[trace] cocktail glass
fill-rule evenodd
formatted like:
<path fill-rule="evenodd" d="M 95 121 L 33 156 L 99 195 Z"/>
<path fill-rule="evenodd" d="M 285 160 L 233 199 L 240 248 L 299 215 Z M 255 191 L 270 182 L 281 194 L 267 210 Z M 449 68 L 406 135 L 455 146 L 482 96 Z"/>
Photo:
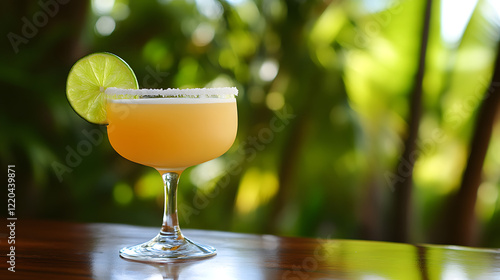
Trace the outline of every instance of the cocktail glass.
<path fill-rule="evenodd" d="M 123 258 L 151 262 L 167 262 L 177 259 L 188 259 L 209 257 L 216 254 L 215 248 L 193 242 L 182 234 L 178 222 L 176 196 L 179 177 L 186 168 L 219 157 L 229 149 L 235 140 L 237 128 L 236 88 L 174 89 L 159 90 L 141 89 L 126 89 L 108 88 L 106 92 L 107 100 L 107 128 L 109 140 L 115 151 L 128 160 L 155 168 L 164 180 L 164 208 L 163 223 L 159 234 L 151 240 L 141 244 L 121 249 L 120 254 Z"/>

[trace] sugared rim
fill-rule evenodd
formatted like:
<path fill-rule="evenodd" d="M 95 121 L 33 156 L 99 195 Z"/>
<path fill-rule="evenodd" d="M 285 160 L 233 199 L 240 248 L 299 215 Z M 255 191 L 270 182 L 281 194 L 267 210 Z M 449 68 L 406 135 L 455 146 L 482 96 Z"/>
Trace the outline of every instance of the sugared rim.
<path fill-rule="evenodd" d="M 192 97 L 197 96 L 238 96 L 238 91 L 236 87 L 205 88 L 174 89 L 173 88 L 163 89 L 126 89 L 110 87 L 106 89 L 105 93 L 108 95 L 121 95 L 144 96 L 158 96 L 171 97 L 188 96 Z"/>

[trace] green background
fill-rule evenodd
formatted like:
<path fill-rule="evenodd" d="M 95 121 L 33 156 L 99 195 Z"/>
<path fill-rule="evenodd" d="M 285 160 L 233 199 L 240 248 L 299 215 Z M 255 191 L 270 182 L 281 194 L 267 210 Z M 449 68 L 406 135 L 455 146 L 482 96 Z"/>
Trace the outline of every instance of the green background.
<path fill-rule="evenodd" d="M 182 174 L 178 198 L 181 227 L 270 234 L 365 239 L 387 239 L 386 227 L 393 191 L 389 178 L 396 168 L 408 127 L 409 97 L 417 70 L 425 1 L 233 0 L 187 1 L 171 0 L 7 1 L 1 11 L 0 79 L 2 96 L 0 116 L 0 161 L 4 170 L 8 164 L 16 164 L 16 214 L 19 219 L 48 219 L 160 226 L 162 201 L 161 179 L 155 170 L 124 160 L 112 149 L 107 139 L 105 127 L 88 123 L 74 113 L 65 97 L 66 78 L 71 67 L 78 59 L 89 53 L 107 51 L 120 55 L 134 70 L 141 87 L 159 88 L 180 87 L 236 86 L 240 93 L 238 97 L 239 126 L 237 139 L 231 150 L 218 159 L 190 168 Z M 464 4 L 433 1 L 430 31 L 423 88 L 423 111 L 419 129 L 419 154 L 413 177 L 412 233 L 409 242 L 432 242 L 434 233 L 441 231 L 439 217 L 446 202 L 459 186 L 470 148 L 469 144 L 478 106 L 487 95 L 499 37 L 499 9 L 490 1 L 480 1 L 470 8 L 471 16 L 459 13 Z M 475 211 L 479 246 L 500 247 L 500 126 L 496 123 L 484 166 Z"/>

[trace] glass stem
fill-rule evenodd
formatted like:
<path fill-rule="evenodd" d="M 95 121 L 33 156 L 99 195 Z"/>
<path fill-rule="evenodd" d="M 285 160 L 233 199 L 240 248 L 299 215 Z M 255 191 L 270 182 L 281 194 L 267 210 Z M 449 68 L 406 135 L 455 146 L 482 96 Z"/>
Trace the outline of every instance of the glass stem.
<path fill-rule="evenodd" d="M 161 172 L 162 177 L 164 182 L 164 211 L 162 229 L 161 227 L 160 235 L 171 238 L 179 240 L 184 239 L 182 234 L 178 223 L 177 204 L 177 190 L 180 174 L 175 172 Z"/>

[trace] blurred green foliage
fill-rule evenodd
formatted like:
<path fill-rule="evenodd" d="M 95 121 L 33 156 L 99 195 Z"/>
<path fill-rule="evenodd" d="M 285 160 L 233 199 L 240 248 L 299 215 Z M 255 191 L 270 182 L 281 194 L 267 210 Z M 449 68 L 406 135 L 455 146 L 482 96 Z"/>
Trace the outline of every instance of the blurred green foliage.
<path fill-rule="evenodd" d="M 65 81 L 72 64 L 87 53 L 107 51 L 120 55 L 134 70 L 142 88 L 238 86 L 239 131 L 235 145 L 221 158 L 190 168 L 182 175 L 178 197 L 181 227 L 306 236 L 326 236 L 338 238 L 381 238 L 392 191 L 386 175 L 395 168 L 406 131 L 410 92 L 416 71 L 424 2 L 417 0 L 374 1 L 274 0 L 96 0 L 90 1 L 7 1 L 1 12 L 2 48 L 0 55 L 0 79 L 3 95 L 0 116 L 0 154 L 2 165 L 16 164 L 18 217 L 96 222 L 112 222 L 160 226 L 162 199 L 161 177 L 151 168 L 140 166 L 121 158 L 109 145 L 105 128 L 87 123 L 73 112 L 65 98 Z M 414 173 L 414 242 L 427 242 L 444 202 L 458 187 L 468 154 L 468 145 L 477 109 L 489 85 L 500 27 L 500 8 L 494 1 L 479 0 L 475 6 L 454 5 L 444 1 L 434 1 L 424 84 L 424 111 L 420 127 L 420 154 Z M 476 213 L 483 246 L 500 246 L 500 126 L 496 125 L 484 168 L 484 179 L 479 189 Z M 87 151 L 82 143 L 91 143 L 91 150 Z"/>

